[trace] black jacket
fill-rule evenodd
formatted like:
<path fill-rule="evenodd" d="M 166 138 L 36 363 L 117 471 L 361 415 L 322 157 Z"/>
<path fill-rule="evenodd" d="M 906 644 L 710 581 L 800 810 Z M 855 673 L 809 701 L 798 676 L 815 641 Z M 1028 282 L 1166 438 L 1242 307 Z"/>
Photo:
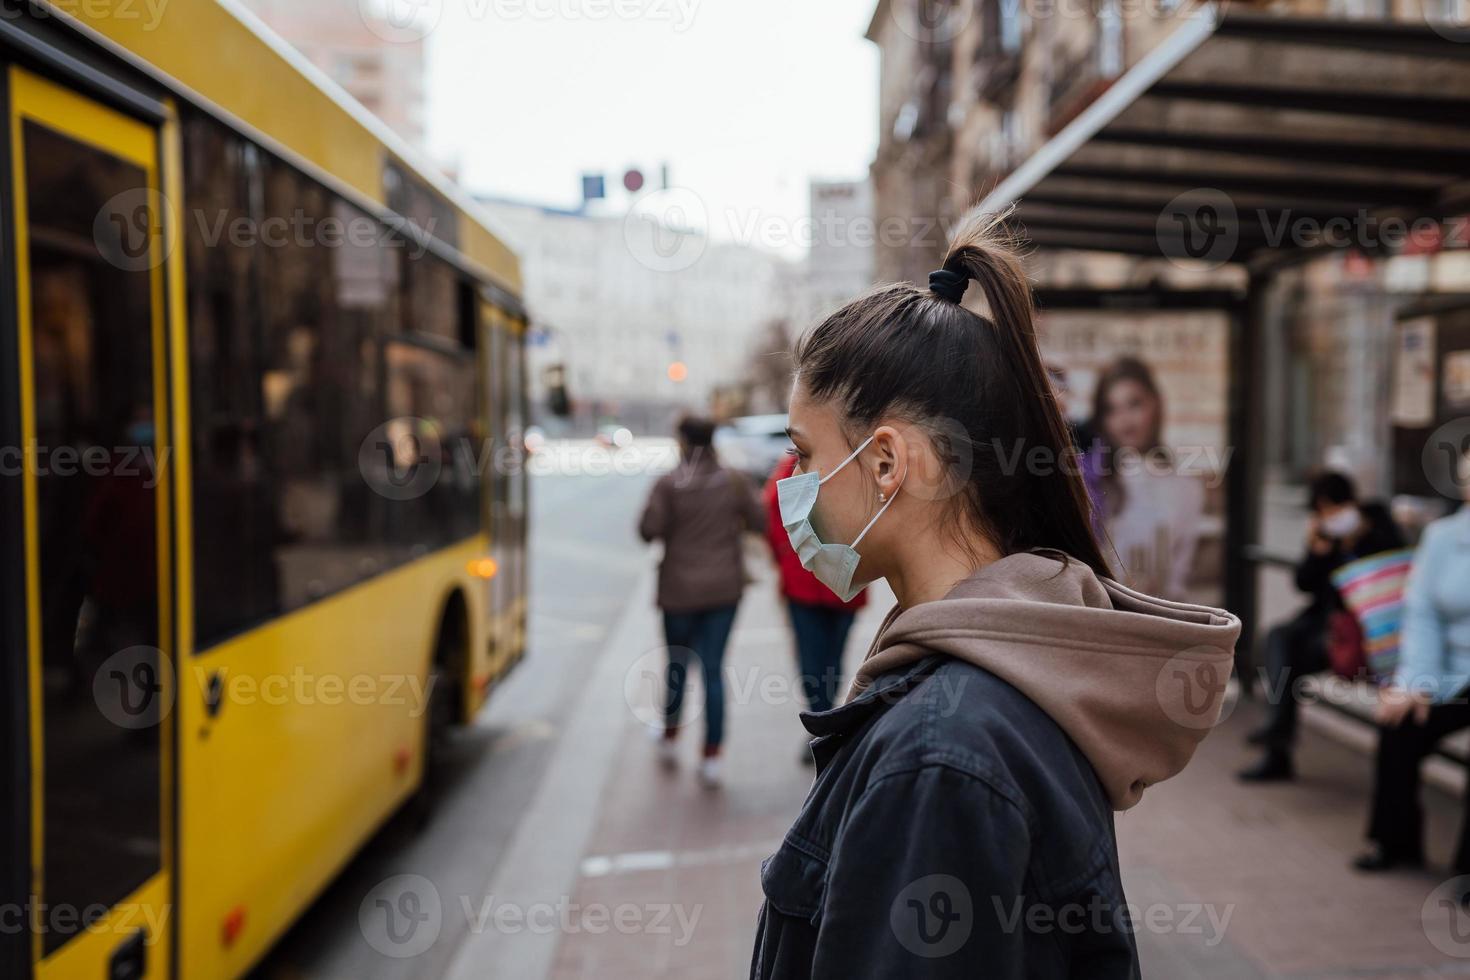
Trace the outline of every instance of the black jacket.
<path fill-rule="evenodd" d="M 1295 581 L 1298 589 L 1311 595 L 1310 611 L 1326 612 L 1342 608 L 1340 596 L 1331 581 L 1331 574 L 1345 564 L 1354 560 L 1387 551 L 1402 549 L 1405 545 L 1403 536 L 1387 508 L 1382 503 L 1364 503 L 1359 508 L 1366 526 L 1362 535 L 1350 544 L 1334 539 L 1331 549 L 1323 554 L 1314 554 L 1309 550 L 1297 566 L 1295 572 Z"/>
<path fill-rule="evenodd" d="M 828 712 L 801 716 L 814 741 L 819 771 L 804 807 L 779 849 L 762 864 L 763 903 L 751 971 L 752 978 L 997 978 L 1138 978 L 1137 954 L 1119 873 L 1112 813 L 1107 797 L 1088 761 L 1049 716 L 1014 688 L 980 667 L 956 659 L 933 657 L 879 678 L 860 698 Z"/>

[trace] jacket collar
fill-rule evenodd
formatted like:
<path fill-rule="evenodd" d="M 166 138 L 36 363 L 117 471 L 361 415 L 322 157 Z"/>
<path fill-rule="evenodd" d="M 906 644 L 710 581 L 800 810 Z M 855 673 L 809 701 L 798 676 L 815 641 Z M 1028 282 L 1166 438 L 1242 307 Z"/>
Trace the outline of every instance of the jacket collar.
<path fill-rule="evenodd" d="M 905 696 L 939 666 L 945 658 L 939 654 L 879 676 L 859 697 L 824 712 L 800 712 L 800 718 L 803 725 L 814 738 L 812 744 L 819 772 L 824 768 L 843 740 L 844 736 L 851 734 L 876 715 L 882 714 Z"/>

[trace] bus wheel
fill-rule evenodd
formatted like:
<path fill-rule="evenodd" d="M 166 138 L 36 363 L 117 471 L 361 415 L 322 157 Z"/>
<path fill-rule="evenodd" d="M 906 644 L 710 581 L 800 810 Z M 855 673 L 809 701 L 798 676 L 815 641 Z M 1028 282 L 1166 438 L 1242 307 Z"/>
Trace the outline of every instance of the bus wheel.
<path fill-rule="evenodd" d="M 442 774 L 446 747 L 453 716 L 453 698 L 449 674 L 442 664 L 435 664 L 430 668 L 427 706 L 422 716 L 423 757 L 421 779 L 409 803 L 408 814 L 415 830 L 423 831 L 431 820 L 437 797 L 443 781 Z"/>

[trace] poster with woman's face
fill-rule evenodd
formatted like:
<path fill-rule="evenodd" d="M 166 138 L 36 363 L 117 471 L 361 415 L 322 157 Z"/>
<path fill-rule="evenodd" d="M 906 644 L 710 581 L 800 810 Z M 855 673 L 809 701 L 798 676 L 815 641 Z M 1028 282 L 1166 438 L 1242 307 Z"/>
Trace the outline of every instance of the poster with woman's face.
<path fill-rule="evenodd" d="M 1042 352 L 1077 436 L 1084 479 L 1094 510 L 1094 525 L 1121 581 L 1141 591 L 1167 599 L 1215 602 L 1223 600 L 1224 481 L 1230 454 L 1227 447 L 1228 323 L 1223 316 L 1210 313 L 1082 311 L 1048 311 L 1040 324 Z"/>

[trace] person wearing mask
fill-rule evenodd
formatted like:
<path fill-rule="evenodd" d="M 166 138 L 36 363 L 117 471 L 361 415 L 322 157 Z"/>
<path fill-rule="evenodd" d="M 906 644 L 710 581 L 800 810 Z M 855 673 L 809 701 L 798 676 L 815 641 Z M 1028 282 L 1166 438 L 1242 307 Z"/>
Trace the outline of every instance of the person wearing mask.
<path fill-rule="evenodd" d="M 998 218 L 965 224 L 927 289 L 906 283 L 878 287 L 821 321 L 797 346 L 789 431 L 799 462 L 777 488 L 782 524 L 802 564 L 844 600 L 881 576 L 897 597 L 840 707 L 801 717 L 812 736 L 817 772 L 800 814 L 760 874 L 763 893 L 750 975 L 757 980 L 816 977 L 1046 977 L 1135 978 L 1140 974 L 1115 843 L 1113 811 L 1137 805 L 1146 788 L 1180 771 L 1219 714 L 1240 621 L 1220 610 L 1156 600 L 1115 583 L 1093 533 L 1069 432 L 1050 390 L 1037 346 L 1031 291 L 1017 257 L 997 240 Z M 1028 928 L 1027 910 L 1043 904 L 1069 928 Z M 1015 446 L 1064 465 L 1011 466 Z M 989 311 L 983 316 L 961 303 L 972 281 Z"/>
<path fill-rule="evenodd" d="M 1470 578 L 1470 457 L 1468 453 L 1459 464 L 1459 485 L 1465 489 L 1465 504 L 1456 513 L 1429 524 L 1421 538 L 1406 589 L 1399 662 L 1390 683 L 1381 692 L 1376 716 L 1380 727 L 1368 834 L 1370 848 L 1355 860 L 1354 867 L 1364 872 L 1423 866 L 1423 815 L 1420 803 L 1420 764 L 1442 737 L 1470 726 Z M 1467 803 L 1453 865 L 1454 875 L 1470 875 L 1470 807 Z"/>
<path fill-rule="evenodd" d="M 1330 615 L 1345 608 L 1331 578 L 1333 572 L 1350 561 L 1403 547 L 1403 538 L 1386 507 L 1377 503 L 1359 503 L 1353 483 L 1341 473 L 1327 472 L 1314 479 L 1308 490 L 1310 512 L 1305 555 L 1295 569 L 1295 586 L 1310 597 L 1308 605 L 1289 621 L 1273 628 L 1266 637 L 1264 677 L 1267 709 L 1267 722 L 1247 737 L 1250 744 L 1263 746 L 1263 757 L 1238 775 L 1245 782 L 1285 781 L 1294 778 L 1293 752 L 1298 714 L 1298 685 L 1302 677 L 1328 669 L 1327 645 Z"/>
<path fill-rule="evenodd" d="M 781 592 L 785 599 L 796 645 L 799 682 L 809 710 L 813 712 L 827 711 L 835 705 L 842 673 L 842 661 L 847 639 L 857 611 L 866 604 L 866 592 L 860 592 L 850 601 L 844 602 L 801 565 L 782 524 L 777 496 L 777 482 L 792 475 L 796 465 L 795 454 L 789 453 L 775 469 L 765 489 L 764 498 L 767 514 L 767 536 L 778 568 Z M 804 740 L 799 757 L 804 764 L 812 765 L 814 761 L 809 745 Z"/>
<path fill-rule="evenodd" d="M 746 579 L 742 550 L 743 533 L 763 530 L 764 517 L 759 498 L 743 475 L 720 466 L 712 445 L 715 425 L 706 418 L 686 417 L 677 426 L 681 463 L 655 483 L 639 521 L 641 539 L 664 544 L 657 586 L 657 604 L 662 612 L 668 659 L 666 678 L 665 725 L 659 751 L 666 762 L 673 763 L 686 678 L 693 659 L 699 662 L 705 695 L 705 738 L 699 776 L 704 785 L 714 787 L 720 782 L 720 755 L 724 734 L 723 657 Z"/>

